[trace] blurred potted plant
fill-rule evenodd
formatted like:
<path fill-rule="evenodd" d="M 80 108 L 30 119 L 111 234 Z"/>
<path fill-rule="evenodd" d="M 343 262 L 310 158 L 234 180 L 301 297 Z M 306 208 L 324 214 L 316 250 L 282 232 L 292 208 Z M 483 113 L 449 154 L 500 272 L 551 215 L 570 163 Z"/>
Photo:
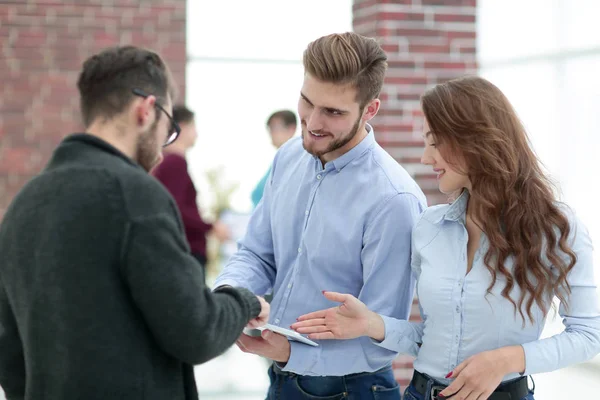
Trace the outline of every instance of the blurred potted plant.
<path fill-rule="evenodd" d="M 239 183 L 227 183 L 224 174 L 225 170 L 224 166 L 220 165 L 207 171 L 206 176 L 213 199 L 211 206 L 209 208 L 210 217 L 215 221 L 219 220 L 225 211 L 231 209 L 231 198 L 233 194 L 239 187 Z M 207 275 L 214 275 L 218 274 L 221 261 L 220 258 L 220 243 L 215 237 L 209 237 L 207 241 Z"/>

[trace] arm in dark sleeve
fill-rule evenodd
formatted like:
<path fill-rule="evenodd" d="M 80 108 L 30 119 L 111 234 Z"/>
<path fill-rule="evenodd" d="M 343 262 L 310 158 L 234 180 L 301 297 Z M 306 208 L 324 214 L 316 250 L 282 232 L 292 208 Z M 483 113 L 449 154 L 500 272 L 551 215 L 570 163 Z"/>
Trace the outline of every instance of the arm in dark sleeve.
<path fill-rule="evenodd" d="M 178 157 L 171 157 L 163 161 L 153 175 L 165 186 L 175 200 L 185 226 L 205 234 L 212 230 L 212 225 L 204 221 L 200 215 L 196 202 L 194 185 L 188 172 L 185 159 Z"/>
<path fill-rule="evenodd" d="M 235 342 L 248 322 L 260 314 L 261 306 L 256 296 L 244 289 L 236 289 L 229 287 L 221 288 L 213 293 L 205 284 L 202 269 L 198 268 L 197 262 L 186 250 L 185 239 L 178 227 L 176 219 L 172 214 L 165 213 L 148 217 L 134 219 L 128 225 L 122 254 L 123 274 L 131 292 L 134 301 L 141 311 L 154 337 L 163 350 L 179 360 L 191 364 L 199 364 L 218 356 Z"/>
<path fill-rule="evenodd" d="M 25 398 L 25 364 L 22 343 L 18 331 L 15 318 L 2 282 L 0 279 L 0 385 L 3 389 L 6 395 L 7 399 Z"/>

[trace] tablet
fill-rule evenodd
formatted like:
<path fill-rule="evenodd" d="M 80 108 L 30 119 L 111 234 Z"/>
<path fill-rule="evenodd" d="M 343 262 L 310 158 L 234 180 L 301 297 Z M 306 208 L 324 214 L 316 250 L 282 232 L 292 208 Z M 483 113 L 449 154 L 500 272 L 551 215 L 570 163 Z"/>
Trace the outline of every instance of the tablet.
<path fill-rule="evenodd" d="M 287 337 L 289 340 L 293 340 L 312 346 L 318 346 L 317 343 L 303 336 L 295 331 L 274 325 L 270 324 L 265 324 L 267 325 L 257 328 L 259 331 L 265 330 L 269 330 Z"/>

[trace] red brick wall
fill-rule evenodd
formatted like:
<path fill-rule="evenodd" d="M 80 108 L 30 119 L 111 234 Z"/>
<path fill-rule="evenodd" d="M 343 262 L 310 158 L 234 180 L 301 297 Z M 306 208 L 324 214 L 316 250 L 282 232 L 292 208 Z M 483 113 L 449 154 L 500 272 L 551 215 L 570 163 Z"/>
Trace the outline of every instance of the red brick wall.
<path fill-rule="evenodd" d="M 184 99 L 186 57 L 186 0 L 139 1 L 129 0 L 104 1 L 100 0 L 11 0 L 0 2 L 0 82 L 0 219 L 12 198 L 24 183 L 43 168 L 54 148 L 65 134 L 82 130 L 78 108 L 77 77 L 85 58 L 104 48 L 115 45 L 132 44 L 158 51 L 167 61 L 179 86 L 179 98 Z"/>
<path fill-rule="evenodd" d="M 452 78 L 476 71 L 476 0 L 353 0 L 353 25 L 355 32 L 378 39 L 388 55 L 389 68 L 381 97 L 382 106 L 378 116 L 373 120 L 377 141 L 414 176 L 427 196 L 430 206 L 447 200 L 439 193 L 435 176 L 431 172 L 431 168 L 419 165 L 423 147 L 422 134 L 422 114 L 419 103 L 420 96 L 428 87 Z M 401 356 L 395 361 L 395 374 L 401 385 L 406 386 L 412 374 L 412 358 Z M 417 321 L 419 313 L 415 301 L 411 318 Z"/>

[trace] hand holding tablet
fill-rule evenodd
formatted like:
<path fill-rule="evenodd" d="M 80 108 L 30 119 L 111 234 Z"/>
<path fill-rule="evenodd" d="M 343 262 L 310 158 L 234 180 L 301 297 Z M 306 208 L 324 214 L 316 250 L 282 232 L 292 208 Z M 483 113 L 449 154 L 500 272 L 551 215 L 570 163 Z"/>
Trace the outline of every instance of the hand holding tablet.
<path fill-rule="evenodd" d="M 293 340 L 312 346 L 318 346 L 318 344 L 311 340 L 292 330 L 270 324 L 267 324 L 263 326 L 256 329 L 261 331 L 265 330 L 269 330 L 287 337 L 289 340 Z"/>

